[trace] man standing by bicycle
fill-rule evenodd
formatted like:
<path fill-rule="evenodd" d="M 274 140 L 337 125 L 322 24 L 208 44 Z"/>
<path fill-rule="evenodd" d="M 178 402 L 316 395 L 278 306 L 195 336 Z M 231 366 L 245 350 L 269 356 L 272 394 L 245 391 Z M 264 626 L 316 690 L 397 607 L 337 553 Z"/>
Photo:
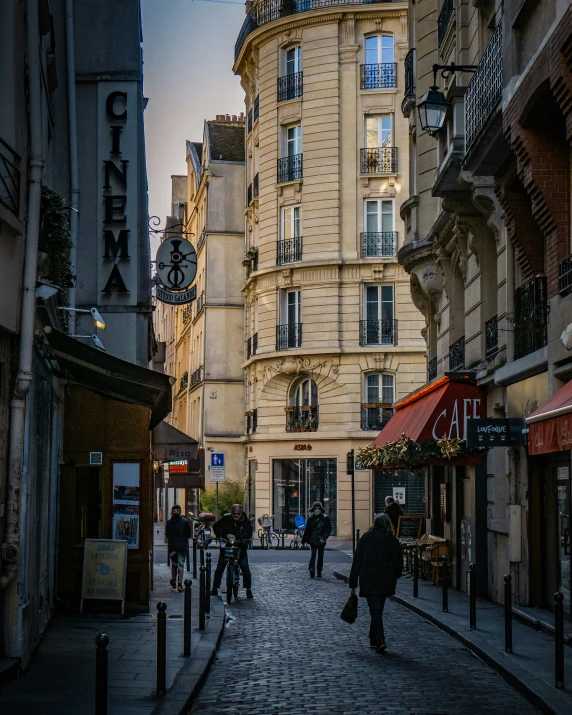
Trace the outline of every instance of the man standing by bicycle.
<path fill-rule="evenodd" d="M 247 594 L 247 598 L 253 598 L 251 587 L 251 574 L 248 561 L 247 549 L 253 532 L 250 520 L 246 517 L 240 504 L 232 504 L 231 514 L 227 514 L 214 524 L 213 529 L 217 539 L 224 539 L 231 533 L 239 543 L 240 547 L 239 567 L 242 573 L 244 586 Z M 224 549 L 221 545 L 218 562 L 215 570 L 211 595 L 216 596 L 221 585 L 223 575 L 225 570 L 226 562 L 224 555 Z"/>

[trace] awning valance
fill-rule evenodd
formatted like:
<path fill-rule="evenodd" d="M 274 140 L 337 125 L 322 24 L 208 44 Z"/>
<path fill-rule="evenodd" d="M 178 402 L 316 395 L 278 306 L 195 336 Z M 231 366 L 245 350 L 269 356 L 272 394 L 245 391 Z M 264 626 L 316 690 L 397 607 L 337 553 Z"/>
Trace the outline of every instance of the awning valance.
<path fill-rule="evenodd" d="M 151 411 L 150 430 L 170 413 L 172 404 L 171 389 L 173 378 L 112 356 L 79 341 L 59 331 L 52 329 L 45 334 L 49 344 L 49 357 L 56 360 L 62 376 L 95 392 L 119 401 L 148 407 Z"/>
<path fill-rule="evenodd" d="M 476 386 L 475 381 L 467 376 L 445 376 L 426 385 L 397 403 L 395 407 L 395 413 L 373 443 L 379 447 L 398 440 L 403 433 L 414 442 L 421 443 L 425 440 L 439 440 L 444 436 L 450 439 L 466 440 L 467 419 L 486 417 L 486 392 L 481 388 Z"/>
<path fill-rule="evenodd" d="M 544 454 L 561 451 L 572 450 L 572 381 L 570 381 L 545 403 L 531 414 L 525 421 L 529 427 L 528 450 L 530 455 Z"/>
<path fill-rule="evenodd" d="M 154 458 L 161 463 L 183 460 L 196 460 L 198 455 L 198 447 L 199 443 L 191 437 L 167 423 L 162 421 L 154 428 Z"/>

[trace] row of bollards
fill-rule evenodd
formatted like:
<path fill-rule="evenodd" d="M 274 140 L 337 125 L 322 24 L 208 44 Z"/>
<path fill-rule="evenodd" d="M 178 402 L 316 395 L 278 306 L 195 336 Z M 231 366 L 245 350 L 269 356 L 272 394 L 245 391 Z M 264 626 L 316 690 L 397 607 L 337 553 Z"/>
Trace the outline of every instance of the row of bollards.
<path fill-rule="evenodd" d="M 564 687 L 564 595 L 558 591 L 554 596 L 555 659 L 555 688 L 560 689 Z M 504 635 L 505 653 L 513 653 L 512 600 L 512 576 L 508 573 L 504 578 Z M 469 567 L 468 589 L 469 601 L 469 624 L 470 630 L 476 630 L 477 614 L 476 603 L 477 599 L 476 578 L 476 563 L 471 563 Z M 449 609 L 448 598 L 448 567 L 447 556 L 443 556 L 441 567 L 442 593 L 442 611 L 447 614 Z M 412 552 L 413 588 L 413 597 L 418 599 L 419 563 L 418 549 L 414 548 Z M 410 570 L 409 557 L 406 570 Z"/>

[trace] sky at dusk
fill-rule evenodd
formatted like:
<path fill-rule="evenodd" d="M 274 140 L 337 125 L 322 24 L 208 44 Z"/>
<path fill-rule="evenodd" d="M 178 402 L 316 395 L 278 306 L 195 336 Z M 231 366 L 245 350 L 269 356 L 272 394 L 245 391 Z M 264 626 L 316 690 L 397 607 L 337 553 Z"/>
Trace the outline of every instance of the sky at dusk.
<path fill-rule="evenodd" d="M 150 215 L 159 215 L 162 228 L 170 207 L 171 174 L 186 174 L 185 140 L 202 141 L 204 119 L 214 119 L 217 114 L 240 114 L 244 109 L 244 94 L 238 78 L 233 73 L 234 45 L 245 16 L 244 4 L 198 0 L 142 0 L 144 77 L 144 95 L 150 99 L 145 114 L 146 144 Z"/>

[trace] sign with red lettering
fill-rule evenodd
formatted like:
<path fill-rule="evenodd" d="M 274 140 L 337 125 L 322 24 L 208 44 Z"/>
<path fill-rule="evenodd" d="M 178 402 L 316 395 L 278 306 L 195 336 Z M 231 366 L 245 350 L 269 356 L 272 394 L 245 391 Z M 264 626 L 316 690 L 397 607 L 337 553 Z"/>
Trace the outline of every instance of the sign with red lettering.
<path fill-rule="evenodd" d="M 529 454 L 533 455 L 572 450 L 572 413 L 568 413 L 560 416 L 533 423 L 529 425 L 529 435 L 528 448 Z"/>

